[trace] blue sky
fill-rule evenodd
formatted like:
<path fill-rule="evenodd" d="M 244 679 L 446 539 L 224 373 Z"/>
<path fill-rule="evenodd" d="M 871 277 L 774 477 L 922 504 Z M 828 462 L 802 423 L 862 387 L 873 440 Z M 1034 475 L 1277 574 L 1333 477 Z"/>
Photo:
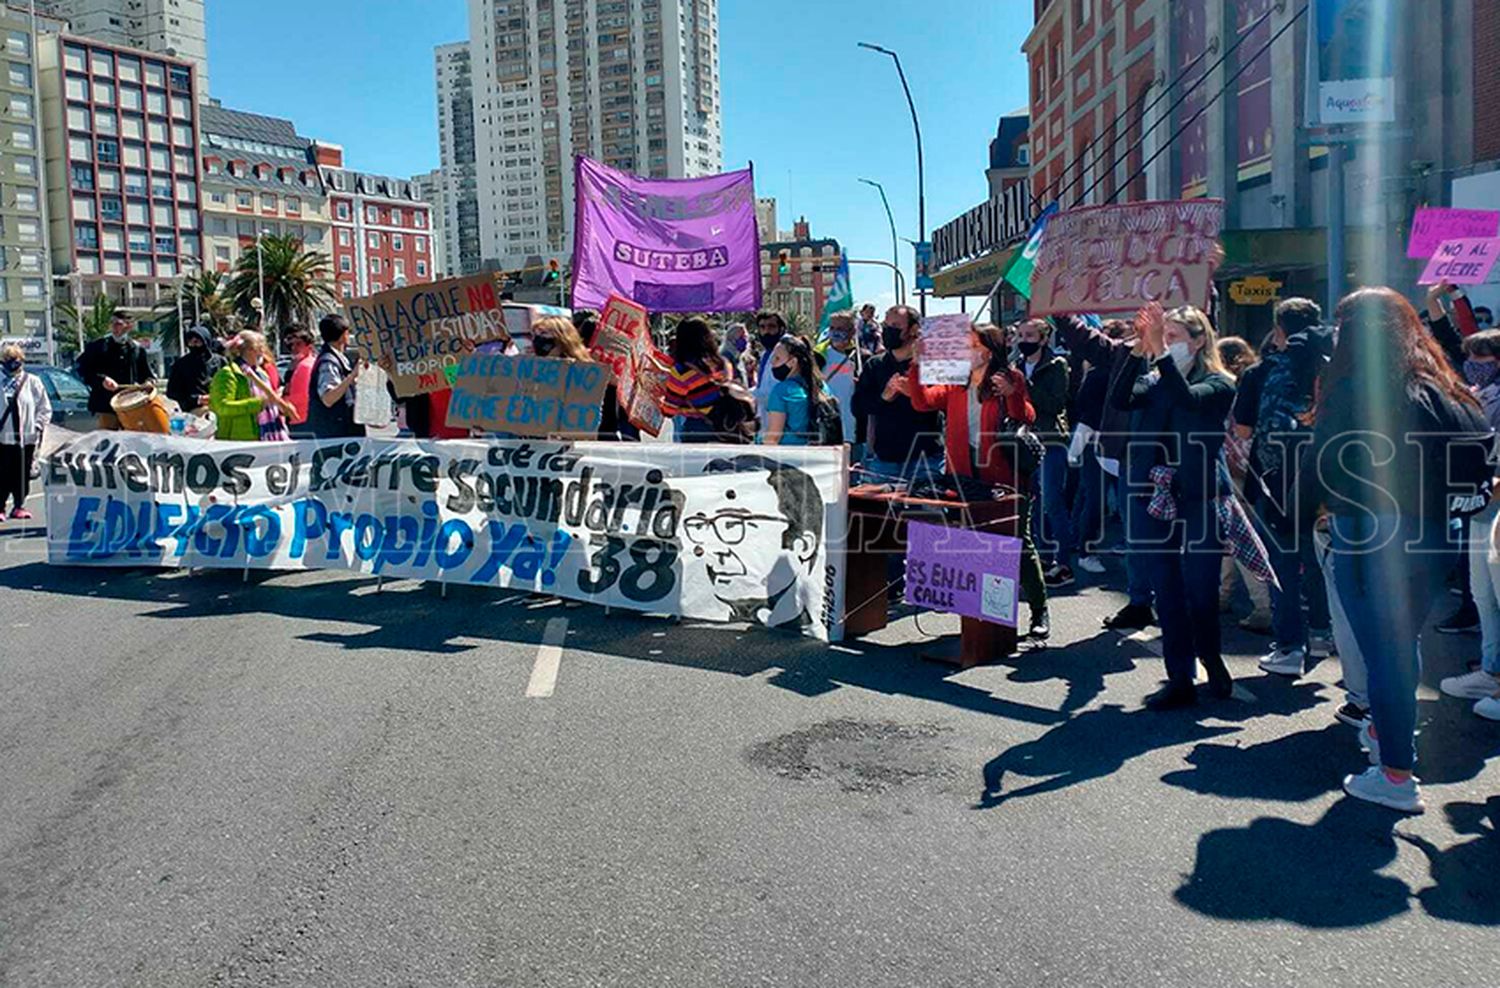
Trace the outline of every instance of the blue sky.
<path fill-rule="evenodd" d="M 928 230 L 984 200 L 987 151 L 998 117 L 1027 103 L 1027 73 L 1020 47 L 1032 20 L 1029 0 L 721 0 L 721 62 L 726 168 L 755 162 L 758 194 L 777 197 L 783 229 L 804 213 L 815 235 L 837 237 L 853 257 L 890 258 L 889 226 L 875 190 L 856 181 L 863 176 L 884 184 L 901 236 L 915 238 L 917 225 L 916 168 L 910 120 L 891 59 L 855 47 L 861 39 L 899 50 L 921 118 L 926 156 Z M 351 168 L 407 176 L 435 168 L 438 160 L 432 47 L 468 36 L 465 0 L 288 0 L 213 0 L 207 5 L 212 94 L 230 107 L 292 118 L 303 134 L 342 144 Z M 856 298 L 888 303 L 894 289 L 882 268 L 855 269 Z M 901 262 L 910 280 L 911 251 L 903 242 Z"/>

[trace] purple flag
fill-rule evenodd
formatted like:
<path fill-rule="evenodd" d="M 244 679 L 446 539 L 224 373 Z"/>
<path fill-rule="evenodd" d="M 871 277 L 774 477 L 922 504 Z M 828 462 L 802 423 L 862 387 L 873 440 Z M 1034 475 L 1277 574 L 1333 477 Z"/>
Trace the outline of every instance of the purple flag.
<path fill-rule="evenodd" d="M 752 169 L 693 179 L 641 179 L 579 155 L 575 167 L 576 216 L 574 241 L 572 307 L 602 310 L 611 294 L 621 295 L 654 312 L 752 311 L 761 306 L 760 264 Z"/>

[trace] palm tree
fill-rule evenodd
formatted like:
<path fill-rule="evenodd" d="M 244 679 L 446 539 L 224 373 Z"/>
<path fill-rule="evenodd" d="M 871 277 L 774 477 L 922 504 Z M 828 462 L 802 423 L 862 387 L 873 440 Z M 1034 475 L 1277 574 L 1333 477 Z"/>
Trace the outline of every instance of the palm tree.
<path fill-rule="evenodd" d="M 158 326 L 163 347 L 175 348 L 178 338 L 178 296 L 181 295 L 181 309 L 186 325 L 202 324 L 216 336 L 223 337 L 232 334 L 237 329 L 237 318 L 234 311 L 234 304 L 228 292 L 228 279 L 219 271 L 203 271 L 186 278 L 173 287 L 172 291 L 161 299 L 153 309 L 154 322 Z"/>
<path fill-rule="evenodd" d="M 109 334 L 113 316 L 118 306 L 108 295 L 100 294 L 91 305 L 81 311 L 71 303 L 59 302 L 56 307 L 67 335 L 58 334 L 57 345 L 60 353 L 73 357 L 81 351 L 80 338 L 83 344 Z"/>
<path fill-rule="evenodd" d="M 265 235 L 257 246 L 253 244 L 242 250 L 227 288 L 235 312 L 249 323 L 258 324 L 273 335 L 288 327 L 310 325 L 316 313 L 336 308 L 332 262 L 328 253 L 306 250 L 302 239 L 289 236 Z M 255 302 L 262 294 L 263 285 L 265 312 L 257 319 Z"/>

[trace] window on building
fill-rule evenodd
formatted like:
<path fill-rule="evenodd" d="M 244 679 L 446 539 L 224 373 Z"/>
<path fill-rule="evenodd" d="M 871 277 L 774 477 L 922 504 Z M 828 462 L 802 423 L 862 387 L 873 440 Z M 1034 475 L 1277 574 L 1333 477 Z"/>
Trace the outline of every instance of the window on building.
<path fill-rule="evenodd" d="M 404 262 L 396 259 L 393 263 L 393 278 L 397 280 L 401 280 L 405 278 L 405 269 Z"/>
<path fill-rule="evenodd" d="M 166 95 L 163 93 L 152 91 L 148 91 L 146 95 L 146 108 L 149 113 L 161 115 L 165 115 L 167 111 Z"/>
<path fill-rule="evenodd" d="M 398 226 L 402 225 L 403 221 L 403 213 L 401 209 L 397 208 L 393 208 L 391 211 L 391 225 Z"/>
<path fill-rule="evenodd" d="M 156 226 L 161 227 L 169 227 L 175 225 L 175 210 L 171 205 L 165 204 L 153 204 L 152 209 L 153 221 Z"/>
<path fill-rule="evenodd" d="M 12 87 L 29 90 L 31 86 L 31 68 L 27 63 L 13 62 L 8 62 L 8 74 L 9 82 Z"/>
<path fill-rule="evenodd" d="M 213 190 L 208 193 L 208 198 L 211 204 L 216 205 L 227 205 L 227 195 L 223 191 Z"/>
<path fill-rule="evenodd" d="M 99 80 L 94 80 L 92 87 L 94 103 L 99 103 L 112 105 L 116 103 L 116 91 L 113 83 Z"/>
<path fill-rule="evenodd" d="M 149 120 L 147 123 L 147 135 L 149 140 L 155 143 L 167 143 L 167 124 L 158 120 Z"/>
<path fill-rule="evenodd" d="M 16 30 L 8 30 L 6 34 L 6 51 L 11 54 L 24 56 L 30 53 L 30 38 L 28 32 Z"/>
<path fill-rule="evenodd" d="M 350 256 L 346 254 L 340 257 L 340 271 L 344 273 L 350 273 L 352 270 L 352 262 Z"/>
<path fill-rule="evenodd" d="M 119 145 L 117 141 L 111 138 L 101 138 L 96 141 L 97 160 L 102 163 L 111 164 L 118 164 L 120 160 Z M 83 143 L 87 146 L 87 141 Z"/>
<path fill-rule="evenodd" d="M 367 243 L 370 248 L 378 250 L 381 246 L 381 233 L 372 231 L 367 234 Z"/>
<path fill-rule="evenodd" d="M 369 259 L 370 265 L 370 271 L 373 273 L 380 273 L 381 269 L 381 259 L 378 257 L 372 257 Z"/>
<path fill-rule="evenodd" d="M 122 199 L 114 195 L 105 195 L 100 197 L 99 205 L 101 218 L 108 222 L 122 222 L 124 215 Z"/>
<path fill-rule="evenodd" d="M 146 163 L 145 147 L 139 144 L 127 142 L 123 147 L 123 162 L 126 166 L 134 168 L 144 168 Z"/>
<path fill-rule="evenodd" d="M 35 189 L 23 188 L 17 188 L 15 192 L 15 205 L 18 209 L 35 212 L 38 208 L 38 196 Z"/>
<path fill-rule="evenodd" d="M 343 247 L 348 247 L 351 243 L 350 231 L 344 228 L 338 229 L 338 244 Z"/>
<path fill-rule="evenodd" d="M 419 278 L 426 277 L 427 273 L 427 263 L 423 260 L 416 260 L 416 273 Z"/>
<path fill-rule="evenodd" d="M 290 215 L 300 215 L 301 211 L 301 201 L 299 197 L 293 196 L 287 196 L 285 199 L 285 210 Z"/>
<path fill-rule="evenodd" d="M 198 212 L 195 206 L 182 205 L 177 208 L 178 222 L 178 226 L 189 229 L 197 227 L 199 222 L 198 216 Z"/>
<path fill-rule="evenodd" d="M 164 87 L 166 78 L 165 67 L 160 63 L 147 61 L 144 65 L 144 77 L 147 85 L 160 88 Z"/>
<path fill-rule="evenodd" d="M 109 76 L 114 76 L 114 59 L 110 53 L 102 51 L 94 51 L 91 55 L 90 61 L 92 73 L 96 75 Z"/>
<path fill-rule="evenodd" d="M 148 222 L 146 204 L 132 201 L 126 204 L 126 221 L 133 224 L 145 224 Z"/>
<path fill-rule="evenodd" d="M 90 139 L 78 137 L 69 137 L 69 158 L 75 161 L 88 161 L 93 158 L 92 143 Z"/>
<path fill-rule="evenodd" d="M 426 227 L 426 213 L 419 211 L 414 214 L 414 224 L 418 229 L 422 229 Z"/>
<path fill-rule="evenodd" d="M 404 239 L 402 235 L 398 233 L 392 233 L 392 249 L 399 251 L 404 249 Z"/>
<path fill-rule="evenodd" d="M 336 205 L 336 218 L 347 221 L 350 217 L 350 212 L 349 203 L 340 201 Z"/>
<path fill-rule="evenodd" d="M 82 77 L 69 75 L 65 83 L 65 94 L 68 99 L 83 101 L 88 99 L 88 81 Z"/>
<path fill-rule="evenodd" d="M 192 116 L 190 100 L 186 96 L 173 95 L 170 101 L 171 115 L 175 120 L 190 121 Z"/>
<path fill-rule="evenodd" d="M 142 228 L 130 228 L 128 232 L 128 247 L 131 252 L 145 254 L 151 252 L 152 240 L 149 230 Z"/>
<path fill-rule="evenodd" d="M 176 239 L 174 235 L 158 233 L 155 237 L 154 242 L 157 254 L 175 254 L 176 250 Z"/>
<path fill-rule="evenodd" d="M 191 88 L 191 75 L 190 71 L 187 67 L 179 66 L 173 66 L 170 71 L 170 78 L 173 90 L 185 91 Z"/>
<path fill-rule="evenodd" d="M 275 194 L 265 193 L 261 193 L 261 208 L 263 212 L 276 213 L 279 205 L 278 198 Z"/>
<path fill-rule="evenodd" d="M 379 212 L 377 207 L 373 205 L 369 205 L 366 209 L 366 221 L 372 223 L 379 223 Z"/>
<path fill-rule="evenodd" d="M 72 130 L 87 131 L 91 130 L 90 112 L 87 107 L 69 105 L 66 112 L 67 127 Z"/>
<path fill-rule="evenodd" d="M 36 157 L 28 155 L 16 155 L 12 157 L 13 173 L 19 177 L 32 178 L 36 177 L 37 171 Z"/>
<path fill-rule="evenodd" d="M 427 245 L 426 237 L 418 236 L 414 238 L 415 252 L 421 254 L 426 253 Z"/>
<path fill-rule="evenodd" d="M 95 220 L 95 200 L 91 197 L 75 196 L 72 201 L 72 215 L 75 220 L 90 221 Z"/>
<path fill-rule="evenodd" d="M 231 250 L 229 246 L 225 245 L 216 245 L 214 251 L 215 261 L 219 263 L 228 264 L 231 259 Z"/>
<path fill-rule="evenodd" d="M 162 172 L 166 172 L 170 171 L 170 155 L 167 150 L 160 148 L 152 148 L 150 151 L 150 160 L 151 168 L 155 171 Z"/>
<path fill-rule="evenodd" d="M 18 240 L 23 243 L 36 243 L 40 241 L 40 226 L 38 220 L 31 218 L 17 218 L 16 223 L 16 232 Z"/>
<path fill-rule="evenodd" d="M 253 198 L 252 193 L 245 191 L 236 191 L 236 204 L 239 209 L 253 209 Z"/>
<path fill-rule="evenodd" d="M 117 170 L 109 169 L 101 169 L 97 175 L 98 188 L 103 192 L 119 192 L 121 188 L 121 179 L 120 174 Z"/>
<path fill-rule="evenodd" d="M 170 199 L 172 195 L 172 182 L 170 176 L 153 174 L 150 179 L 151 196 L 159 198 L 166 198 Z"/>
<path fill-rule="evenodd" d="M 197 195 L 197 186 L 195 181 L 188 179 L 178 179 L 175 184 L 176 192 L 176 198 L 182 202 L 192 202 L 196 201 Z"/>
<path fill-rule="evenodd" d="M 118 78 L 123 82 L 139 83 L 141 79 L 141 63 L 137 58 L 121 57 L 118 61 Z"/>
<path fill-rule="evenodd" d="M 11 94 L 9 101 L 9 115 L 21 119 L 31 119 L 33 111 L 33 105 L 30 95 Z"/>
<path fill-rule="evenodd" d="M 40 279 L 24 279 L 21 284 L 22 288 L 21 297 L 26 300 L 40 300 L 43 295 L 43 281 Z"/>
<path fill-rule="evenodd" d="M 144 172 L 126 171 L 124 180 L 125 192 L 131 195 L 145 196 L 147 191 L 147 180 Z"/>
<path fill-rule="evenodd" d="M 352 297 L 353 293 L 352 286 L 346 282 L 341 285 L 342 291 L 342 296 L 347 299 Z"/>
<path fill-rule="evenodd" d="M 138 140 L 144 138 L 144 121 L 142 117 L 132 114 L 125 114 L 121 122 L 121 133 L 123 137 Z"/>

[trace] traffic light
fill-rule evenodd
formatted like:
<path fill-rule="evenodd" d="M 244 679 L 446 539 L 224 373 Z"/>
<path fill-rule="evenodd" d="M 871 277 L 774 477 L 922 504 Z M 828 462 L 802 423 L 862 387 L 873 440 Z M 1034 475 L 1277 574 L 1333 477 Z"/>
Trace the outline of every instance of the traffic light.
<path fill-rule="evenodd" d="M 558 263 L 556 259 L 551 259 L 549 262 L 548 270 L 544 277 L 544 283 L 548 285 L 556 285 L 560 280 L 560 272 Z"/>
<path fill-rule="evenodd" d="M 784 249 L 779 251 L 778 258 L 778 274 L 783 275 L 788 274 L 790 269 L 790 254 L 789 250 Z"/>

